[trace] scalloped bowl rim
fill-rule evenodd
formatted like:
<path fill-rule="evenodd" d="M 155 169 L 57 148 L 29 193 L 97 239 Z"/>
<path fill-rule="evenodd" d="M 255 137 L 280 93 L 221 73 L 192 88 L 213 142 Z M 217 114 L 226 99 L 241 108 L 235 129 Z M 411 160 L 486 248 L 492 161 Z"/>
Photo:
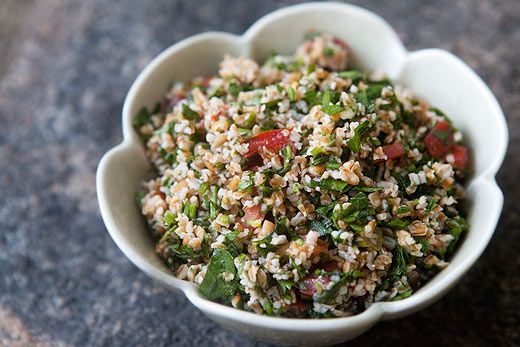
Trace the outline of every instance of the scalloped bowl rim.
<path fill-rule="evenodd" d="M 112 238 L 125 255 L 138 267 L 150 276 L 171 288 L 181 289 L 192 303 L 206 313 L 237 321 L 244 321 L 251 325 L 277 330 L 306 331 L 322 331 L 333 330 L 347 326 L 365 326 L 368 322 L 374 324 L 381 319 L 400 317 L 420 309 L 437 299 L 456 283 L 460 278 L 474 263 L 486 247 L 493 233 L 499 218 L 503 202 L 502 193 L 495 181 L 495 176 L 505 156 L 508 140 L 508 132 L 504 116 L 497 101 L 487 86 L 467 65 L 449 52 L 437 49 L 428 49 L 412 52 L 406 50 L 391 27 L 383 19 L 369 11 L 352 5 L 333 3 L 307 3 L 284 8 L 271 13 L 258 20 L 241 36 L 220 32 L 208 32 L 187 38 L 169 47 L 152 60 L 139 75 L 133 84 L 126 98 L 123 109 L 123 142 L 106 153 L 99 163 L 96 179 L 99 204 L 103 219 Z M 189 46 L 198 41 L 214 38 L 230 38 L 244 44 L 250 43 L 257 33 L 266 27 L 270 22 L 297 11 L 311 11 L 317 8 L 333 10 L 339 9 L 351 11 L 364 16 L 369 16 L 372 20 L 381 22 L 395 39 L 403 55 L 403 64 L 411 59 L 427 55 L 437 55 L 444 59 L 449 59 L 472 75 L 481 91 L 492 105 L 500 136 L 497 153 L 494 159 L 485 170 L 471 180 L 468 189 L 475 185 L 487 185 L 495 195 L 497 207 L 487 221 L 487 231 L 476 248 L 456 267 L 442 271 L 437 275 L 442 277 L 435 285 L 422 288 L 411 296 L 397 302 L 377 302 L 361 313 L 349 317 L 325 319 L 305 319 L 273 317 L 251 313 L 210 301 L 202 297 L 194 284 L 175 278 L 173 274 L 168 275 L 137 254 L 124 238 L 113 220 L 106 196 L 104 178 L 108 162 L 119 153 L 138 149 L 142 151 L 142 144 L 132 128 L 132 115 L 129 111 L 132 102 L 136 96 L 139 88 L 149 74 L 174 53 Z"/>

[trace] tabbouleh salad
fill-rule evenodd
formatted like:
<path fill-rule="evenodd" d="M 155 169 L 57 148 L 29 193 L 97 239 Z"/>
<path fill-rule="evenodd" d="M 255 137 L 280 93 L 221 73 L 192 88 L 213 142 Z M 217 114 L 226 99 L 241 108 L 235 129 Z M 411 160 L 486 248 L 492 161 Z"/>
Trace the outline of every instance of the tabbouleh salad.
<path fill-rule="evenodd" d="M 142 192 L 138 193 L 138 203 L 156 241 L 156 250 L 178 278 L 199 284 L 201 293 L 209 299 L 259 314 L 287 317 L 312 318 L 349 316 L 361 312 L 375 302 L 400 300 L 409 296 L 448 264 L 449 258 L 468 227 L 459 207 L 464 197 L 463 181 L 467 170 L 468 152 L 462 141 L 462 135 L 442 112 L 387 79 L 350 69 L 348 44 L 331 35 L 311 30 L 293 56 L 271 55 L 263 65 L 243 57 L 224 57 L 218 75 L 175 84 L 153 112 L 143 108 L 136 116 L 134 126 L 146 143 L 146 153 L 156 172 L 156 177 L 144 183 Z"/>

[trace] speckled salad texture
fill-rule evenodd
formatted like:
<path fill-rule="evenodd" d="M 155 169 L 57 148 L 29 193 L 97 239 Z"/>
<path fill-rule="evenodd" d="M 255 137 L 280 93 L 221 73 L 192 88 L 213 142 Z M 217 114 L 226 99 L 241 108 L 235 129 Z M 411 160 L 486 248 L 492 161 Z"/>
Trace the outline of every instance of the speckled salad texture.
<path fill-rule="evenodd" d="M 271 55 L 263 65 L 243 57 L 224 57 L 217 76 L 197 78 L 189 82 L 174 82 L 163 101 L 153 110 L 142 109 L 134 118 L 134 126 L 144 141 L 147 155 L 155 171 L 155 178 L 145 182 L 136 199 L 156 241 L 156 250 L 178 278 L 197 283 L 202 294 L 211 300 L 259 314 L 288 317 L 313 318 L 349 316 L 363 311 L 374 302 L 400 300 L 410 296 L 439 271 L 448 266 L 450 257 L 468 228 L 461 207 L 464 197 L 463 183 L 468 164 L 468 151 L 461 134 L 442 112 L 381 76 L 355 70 L 350 66 L 348 44 L 331 35 L 311 30 L 293 56 Z"/>

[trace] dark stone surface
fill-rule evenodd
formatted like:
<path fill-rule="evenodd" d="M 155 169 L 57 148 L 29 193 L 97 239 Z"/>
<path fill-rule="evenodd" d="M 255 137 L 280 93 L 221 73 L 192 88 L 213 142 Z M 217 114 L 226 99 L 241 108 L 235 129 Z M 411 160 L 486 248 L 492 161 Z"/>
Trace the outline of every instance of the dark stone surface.
<path fill-rule="evenodd" d="M 145 276 L 124 257 L 106 232 L 97 205 L 95 189 L 95 169 L 102 154 L 121 140 L 120 113 L 125 94 L 139 71 L 158 53 L 171 44 L 190 35 L 209 30 L 218 30 L 241 33 L 259 17 L 292 1 L 157 1 L 3 0 L 0 7 L 0 345 L 100 345 L 119 346 L 142 345 L 197 345 L 242 346 L 265 345 L 223 329 L 202 315 L 182 296 L 166 290 Z M 381 1 L 356 1 L 386 18 L 397 30 L 408 48 L 440 47 L 452 51 L 472 66 L 493 89 L 507 116 L 510 132 L 509 152 L 497 180 L 505 192 L 505 208 L 499 225 L 490 245 L 474 267 L 444 299 L 415 315 L 395 321 L 381 323 L 349 345 L 356 346 L 403 345 L 455 345 L 459 346 L 520 345 L 520 223 L 516 198 L 520 193 L 517 177 L 520 167 L 520 61 L 520 4 L 517 0 L 491 1 Z"/>

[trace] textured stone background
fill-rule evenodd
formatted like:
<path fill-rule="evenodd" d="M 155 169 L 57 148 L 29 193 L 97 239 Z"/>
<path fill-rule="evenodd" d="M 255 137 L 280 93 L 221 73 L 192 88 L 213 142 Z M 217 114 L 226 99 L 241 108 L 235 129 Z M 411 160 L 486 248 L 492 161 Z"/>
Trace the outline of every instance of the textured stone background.
<path fill-rule="evenodd" d="M 160 1 L 2 0 L 0 7 L 0 345 L 86 346 L 175 345 L 266 346 L 219 327 L 191 306 L 186 299 L 163 288 L 144 275 L 125 258 L 106 232 L 97 205 L 95 189 L 95 169 L 102 154 L 121 140 L 120 114 L 124 97 L 136 75 L 156 54 L 173 43 L 190 35 L 209 30 L 220 30 L 241 33 L 260 16 L 293 1 Z M 354 1 L 381 15 L 393 25 L 409 49 L 440 47 L 452 51 L 470 64 L 491 87 L 506 113 L 510 131 L 509 153 L 497 180 L 505 192 L 505 209 L 496 233 L 485 253 L 458 285 L 444 299 L 419 313 L 396 321 L 380 323 L 366 334 L 352 342 L 351 346 L 412 345 L 455 345 L 459 346 L 520 345 L 520 224 L 516 199 L 520 194 L 517 176 L 520 171 L 520 65 L 520 3 L 516 0 L 491 1 L 450 0 L 434 1 Z"/>

